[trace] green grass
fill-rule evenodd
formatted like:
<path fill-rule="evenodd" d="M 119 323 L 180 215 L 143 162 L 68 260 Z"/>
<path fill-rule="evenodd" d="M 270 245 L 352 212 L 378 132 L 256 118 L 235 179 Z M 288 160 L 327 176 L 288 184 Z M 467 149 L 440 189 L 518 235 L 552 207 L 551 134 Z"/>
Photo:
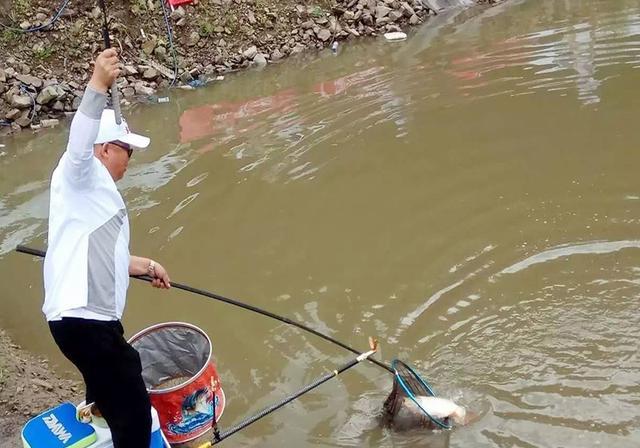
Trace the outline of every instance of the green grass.
<path fill-rule="evenodd" d="M 36 59 L 43 60 L 49 59 L 52 56 L 53 52 L 52 48 L 48 47 L 46 48 L 40 48 L 33 50 L 33 54 Z"/>
<path fill-rule="evenodd" d="M 208 37 L 214 34 L 214 27 L 212 23 L 201 21 L 199 25 L 199 28 L 198 33 L 199 33 L 201 37 Z"/>
<path fill-rule="evenodd" d="M 0 43 L 7 45 L 10 44 L 17 42 L 21 36 L 21 34 L 19 31 L 12 29 L 6 29 L 1 33 L 0 38 Z"/>

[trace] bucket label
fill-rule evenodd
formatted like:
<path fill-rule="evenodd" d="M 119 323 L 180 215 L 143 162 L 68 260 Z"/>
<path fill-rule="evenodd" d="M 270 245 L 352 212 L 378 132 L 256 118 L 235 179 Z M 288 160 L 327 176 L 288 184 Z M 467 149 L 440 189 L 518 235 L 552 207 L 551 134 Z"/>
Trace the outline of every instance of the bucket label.
<path fill-rule="evenodd" d="M 170 443 L 182 443 L 197 438 L 213 426 L 214 409 L 217 421 L 224 410 L 225 404 L 224 394 L 221 387 L 215 365 L 211 362 L 204 371 L 191 383 L 179 389 L 169 392 L 152 391 L 150 397 L 152 405 L 158 410 L 161 426 L 165 435 Z"/>

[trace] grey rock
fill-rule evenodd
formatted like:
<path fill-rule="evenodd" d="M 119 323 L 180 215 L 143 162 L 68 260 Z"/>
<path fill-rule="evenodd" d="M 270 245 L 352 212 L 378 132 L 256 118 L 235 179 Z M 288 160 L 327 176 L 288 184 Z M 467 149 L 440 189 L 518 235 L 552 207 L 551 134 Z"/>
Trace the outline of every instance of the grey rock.
<path fill-rule="evenodd" d="M 74 111 L 78 109 L 80 106 L 82 99 L 81 97 L 77 96 L 73 99 L 71 107 Z"/>
<path fill-rule="evenodd" d="M 37 13 L 35 17 L 38 22 L 44 23 L 46 20 L 47 22 L 48 17 L 46 14 L 42 13 Z"/>
<path fill-rule="evenodd" d="M 186 16 L 186 12 L 182 6 L 180 6 L 174 10 L 170 15 L 171 18 L 177 21 L 185 17 Z"/>
<path fill-rule="evenodd" d="M 41 119 L 40 125 L 44 128 L 48 128 L 53 127 L 59 124 L 61 122 L 57 119 L 43 119 L 42 121 Z"/>
<path fill-rule="evenodd" d="M 142 44 L 142 48 L 144 53 L 150 56 L 153 52 L 157 44 L 157 42 L 155 39 L 151 39 L 146 41 Z"/>
<path fill-rule="evenodd" d="M 7 79 L 6 73 L 1 67 L 0 69 L 0 82 L 5 83 Z"/>
<path fill-rule="evenodd" d="M 375 10 L 375 15 L 377 19 L 380 19 L 386 17 L 392 10 L 392 9 L 386 6 L 377 6 Z"/>
<path fill-rule="evenodd" d="M 189 36 L 187 43 L 187 46 L 193 47 L 194 46 L 200 41 L 200 36 L 198 32 L 193 30 Z"/>
<path fill-rule="evenodd" d="M 52 109 L 56 111 L 64 111 L 65 107 L 64 103 L 62 101 L 58 100 L 53 104 Z"/>
<path fill-rule="evenodd" d="M 31 124 L 31 120 L 29 117 L 22 116 L 18 118 L 13 122 L 15 123 L 21 127 L 27 127 Z"/>
<path fill-rule="evenodd" d="M 292 54 L 298 54 L 304 51 L 306 47 L 300 43 L 296 43 L 294 47 L 292 48 L 291 53 Z"/>
<path fill-rule="evenodd" d="M 192 75 L 189 71 L 184 71 L 180 76 L 181 83 L 182 82 L 186 84 L 194 80 L 193 76 Z"/>
<path fill-rule="evenodd" d="M 280 60 L 283 59 L 284 55 L 281 53 L 279 49 L 275 49 L 271 55 L 271 60 L 275 62 Z"/>
<path fill-rule="evenodd" d="M 397 11 L 393 10 L 395 11 L 391 11 L 388 16 L 391 21 L 394 22 L 395 22 L 399 20 L 404 16 L 403 12 Z"/>
<path fill-rule="evenodd" d="M 39 78 L 26 74 L 18 74 L 14 77 L 25 84 L 30 85 L 36 88 L 41 88 L 43 85 L 43 81 Z"/>
<path fill-rule="evenodd" d="M 125 87 L 127 88 L 122 89 L 122 93 L 123 97 L 128 98 L 130 98 L 134 96 L 135 94 L 135 92 L 134 88 L 130 87 Z"/>
<path fill-rule="evenodd" d="M 257 53 L 253 59 L 253 65 L 260 68 L 265 67 L 267 64 L 267 58 L 261 53 Z"/>
<path fill-rule="evenodd" d="M 26 21 L 21 22 L 19 26 L 22 30 L 25 30 L 31 28 L 32 26 L 30 22 L 25 20 Z"/>
<path fill-rule="evenodd" d="M 402 2 L 401 5 L 401 7 L 405 16 L 410 18 L 411 17 L 414 15 L 416 15 L 415 11 L 408 2 Z"/>
<path fill-rule="evenodd" d="M 139 73 L 137 69 L 134 66 L 130 65 L 125 65 L 123 68 L 124 75 L 126 76 L 130 76 L 135 75 Z"/>
<path fill-rule="evenodd" d="M 420 17 L 414 14 L 410 17 L 409 22 L 412 25 L 416 25 L 420 23 Z"/>
<path fill-rule="evenodd" d="M 163 46 L 158 46 L 154 51 L 155 56 L 162 61 L 166 60 L 167 56 L 167 49 Z"/>
<path fill-rule="evenodd" d="M 54 100 L 62 98 L 65 94 L 64 90 L 58 85 L 51 85 L 41 90 L 36 99 L 37 104 L 47 104 Z"/>
<path fill-rule="evenodd" d="M 248 59 L 253 59 L 258 53 L 257 47 L 255 46 L 251 46 L 242 53 L 245 58 Z"/>
<path fill-rule="evenodd" d="M 17 119 L 21 114 L 21 110 L 16 108 L 14 108 L 5 114 L 5 117 L 6 119 L 11 121 Z"/>
<path fill-rule="evenodd" d="M 135 87 L 135 93 L 139 95 L 144 95 L 148 96 L 154 94 L 154 89 L 145 85 L 142 83 L 136 83 L 134 89 Z"/>
<path fill-rule="evenodd" d="M 24 109 L 32 106 L 32 102 L 31 98 L 27 95 L 23 95 L 17 94 L 16 95 L 12 95 L 10 101 L 11 106 L 15 108 Z"/>
<path fill-rule="evenodd" d="M 145 79 L 148 80 L 153 80 L 158 77 L 158 71 L 153 68 L 150 67 L 145 70 L 142 76 L 144 80 Z"/>
<path fill-rule="evenodd" d="M 324 42 L 328 41 L 331 38 L 332 34 L 328 29 L 321 29 L 320 31 L 316 33 L 316 34 L 318 38 L 319 39 Z"/>

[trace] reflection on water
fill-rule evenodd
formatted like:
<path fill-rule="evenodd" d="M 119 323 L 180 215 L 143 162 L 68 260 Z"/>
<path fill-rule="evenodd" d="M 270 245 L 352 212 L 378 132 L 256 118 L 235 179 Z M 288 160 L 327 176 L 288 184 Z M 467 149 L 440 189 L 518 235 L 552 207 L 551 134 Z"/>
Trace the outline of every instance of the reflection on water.
<path fill-rule="evenodd" d="M 129 113 L 131 126 L 153 136 L 153 149 L 136 155 L 121 186 L 130 208 L 133 250 L 165 262 L 175 280 L 237 298 L 303 322 L 353 346 L 365 348 L 367 335 L 379 336 L 383 360 L 399 357 L 417 366 L 441 394 L 467 404 L 482 415 L 478 422 L 450 433 L 395 433 L 379 427 L 377 418 L 392 379 L 373 365 L 360 365 L 234 437 L 237 446 L 364 446 L 489 447 L 590 446 L 625 447 L 640 445 L 640 315 L 639 218 L 637 103 L 635 93 L 640 66 L 640 5 L 637 1 L 515 0 L 494 8 L 444 12 L 400 44 L 375 41 L 344 44 L 340 53 L 290 61 L 258 73 L 241 73 L 203 90 L 172 92 L 170 104 L 137 107 Z M 205 299 L 173 291 L 163 295 L 133 283 L 125 323 L 129 333 L 159 321 L 188 321 L 200 326 L 211 336 L 228 400 L 222 427 L 279 399 L 350 359 L 349 354 L 296 330 Z M 5 141 L 0 158 L 0 281 L 6 286 L 0 306 L 0 321 L 24 347 L 50 355 L 67 368 L 54 348 L 41 317 L 41 263 L 10 252 L 17 243 L 44 246 L 49 178 L 66 140 L 66 130 L 58 129 L 32 137 L 24 135 Z"/>

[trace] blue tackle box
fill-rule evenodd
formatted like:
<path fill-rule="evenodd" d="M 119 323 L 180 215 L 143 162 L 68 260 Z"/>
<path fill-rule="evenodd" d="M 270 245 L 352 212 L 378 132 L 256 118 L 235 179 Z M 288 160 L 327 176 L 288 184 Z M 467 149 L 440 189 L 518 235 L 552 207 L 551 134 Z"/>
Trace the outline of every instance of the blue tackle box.
<path fill-rule="evenodd" d="M 67 402 L 50 409 L 33 418 L 26 423 L 22 431 L 23 448 L 113 448 L 112 438 L 109 429 L 90 423 L 81 423 L 76 417 L 76 407 L 71 403 Z M 150 448 L 170 448 L 160 428 L 157 412 L 152 407 L 152 434 Z"/>

